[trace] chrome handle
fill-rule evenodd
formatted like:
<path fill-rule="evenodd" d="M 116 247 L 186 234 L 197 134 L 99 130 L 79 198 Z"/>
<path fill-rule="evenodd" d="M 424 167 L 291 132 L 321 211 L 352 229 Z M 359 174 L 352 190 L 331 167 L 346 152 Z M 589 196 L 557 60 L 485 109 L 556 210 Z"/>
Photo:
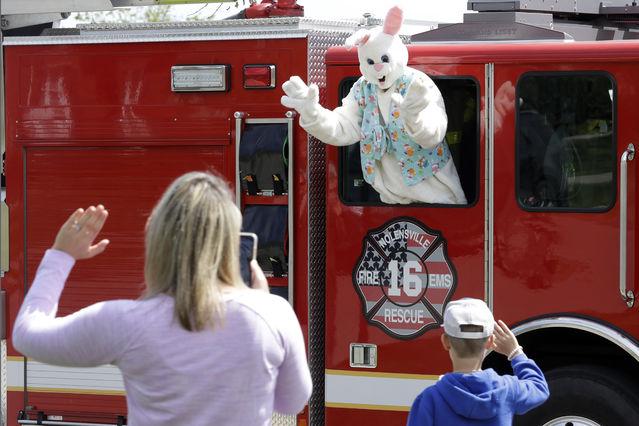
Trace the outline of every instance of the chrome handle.
<path fill-rule="evenodd" d="M 0 188 L 0 277 L 3 277 L 5 272 L 9 271 L 9 263 L 8 208 L 5 202 L 5 195 L 6 188 Z M 0 33 L 0 157 L 4 156 L 6 152 L 6 131 L 5 114 L 6 110 L 5 103 L 5 77 L 3 59 L 4 52 L 3 47 L 3 37 Z M 4 161 L 0 161 L 0 174 L 5 174 Z"/>
<path fill-rule="evenodd" d="M 295 111 L 287 111 L 285 114 L 287 124 L 288 140 L 288 201 L 288 269 L 287 273 L 288 279 L 288 299 L 291 306 L 294 306 L 294 269 L 295 261 L 294 238 L 295 234 L 294 229 L 294 159 L 293 151 L 294 140 L 294 121 L 297 114 Z"/>
<path fill-rule="evenodd" d="M 627 199 L 627 163 L 633 160 L 635 152 L 635 148 L 633 144 L 629 144 L 621 156 L 620 165 L 620 227 L 620 236 L 619 255 L 620 259 L 619 268 L 619 288 L 621 297 L 629 308 L 634 305 L 635 296 L 633 291 L 627 289 Z"/>
<path fill-rule="evenodd" d="M 240 155 L 240 144 L 242 133 L 242 122 L 246 115 L 244 112 L 238 112 L 240 111 L 234 113 L 235 123 L 235 182 L 236 189 L 235 187 L 236 204 L 238 208 L 241 208 L 241 192 L 242 188 L 241 184 L 240 169 L 239 159 Z"/>
<path fill-rule="evenodd" d="M 5 340 L 6 338 L 6 324 L 5 320 L 6 310 L 6 304 L 5 306 L 6 300 L 6 294 L 4 290 L 0 290 L 0 340 Z"/>
<path fill-rule="evenodd" d="M 4 198 L 4 193 L 0 197 L 0 278 L 4 276 L 4 273 L 9 270 L 9 210 Z"/>

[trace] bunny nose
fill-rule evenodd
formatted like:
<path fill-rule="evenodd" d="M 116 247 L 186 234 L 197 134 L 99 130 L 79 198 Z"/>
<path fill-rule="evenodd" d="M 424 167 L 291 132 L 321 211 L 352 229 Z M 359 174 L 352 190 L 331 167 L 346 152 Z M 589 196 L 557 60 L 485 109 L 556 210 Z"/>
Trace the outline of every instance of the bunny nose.
<path fill-rule="evenodd" d="M 384 64 L 382 63 L 377 63 L 375 64 L 374 65 L 374 70 L 378 72 L 382 70 Z"/>

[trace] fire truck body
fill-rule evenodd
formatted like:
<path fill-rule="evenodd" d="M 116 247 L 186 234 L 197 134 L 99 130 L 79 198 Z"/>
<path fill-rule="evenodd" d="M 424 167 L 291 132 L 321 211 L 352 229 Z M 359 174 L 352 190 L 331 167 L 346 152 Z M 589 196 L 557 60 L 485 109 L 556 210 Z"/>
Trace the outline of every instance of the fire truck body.
<path fill-rule="evenodd" d="M 102 299 L 137 298 L 143 288 L 143 229 L 150 210 L 166 186 L 176 177 L 189 170 L 211 170 L 221 174 L 239 188 L 240 148 L 244 135 L 261 127 L 282 126 L 290 144 L 278 150 L 291 148 L 290 175 L 280 177 L 296 191 L 282 196 L 251 196 L 238 189 L 236 193 L 244 210 L 253 207 L 291 210 L 295 226 L 280 236 L 281 243 L 296 251 L 287 256 L 295 287 L 285 278 L 270 277 L 274 291 L 290 299 L 307 333 L 307 287 L 307 266 L 307 156 L 306 135 L 280 104 L 280 83 L 293 74 L 323 82 L 321 56 L 328 46 L 340 43 L 358 24 L 354 21 L 334 22 L 329 30 L 298 18 L 271 20 L 254 20 L 202 25 L 197 23 L 168 28 L 164 26 L 104 28 L 97 25 L 76 36 L 24 37 L 5 38 L 6 146 L 7 204 L 9 208 L 9 270 L 2 279 L 2 288 L 7 292 L 6 312 L 9 331 L 40 259 L 54 236 L 55 228 L 74 207 L 99 202 L 109 207 L 110 221 L 104 231 L 113 242 L 107 256 L 76 265 L 58 309 L 62 316 Z M 51 421 L 117 424 L 118 416 L 126 417 L 123 382 L 115 366 L 95 369 L 59 368 L 30 361 L 26 362 L 12 349 L 9 337 L 7 371 L 8 424 L 15 424 L 19 411 L 24 411 L 21 424 L 37 421 L 38 414 Z M 188 78 L 197 79 L 197 66 L 224 66 L 211 83 L 225 85 L 221 91 L 207 92 L 171 90 Z M 268 71 L 250 80 L 252 67 Z M 270 242 L 261 238 L 262 245 Z"/>
<path fill-rule="evenodd" d="M 511 324 L 527 354 L 541 364 L 555 392 L 548 403 L 520 424 L 629 424 L 639 416 L 636 385 L 627 380 L 639 372 L 639 332 L 634 303 L 637 279 L 637 177 L 632 160 L 639 133 L 633 116 L 639 66 L 639 41 L 580 41 L 636 37 L 629 25 L 593 24 L 558 5 L 557 13 L 543 13 L 543 2 L 522 2 L 511 13 L 511 2 L 469 2 L 479 12 L 463 23 L 412 35 L 409 65 L 430 74 L 444 96 L 449 121 L 447 135 L 468 205 L 384 205 L 362 179 L 358 145 L 333 149 L 306 135 L 293 113 L 280 106 L 281 84 L 293 74 L 320 85 L 322 106 L 336 108 L 360 74 L 356 52 L 338 47 L 359 23 L 286 18 L 208 23 L 84 27 L 75 34 L 4 38 L 7 235 L 1 250 L 9 252 L 9 264 L 1 283 L 6 295 L 5 315 L 8 333 L 40 259 L 66 214 L 74 207 L 103 202 L 111 213 L 104 234 L 113 242 L 104 256 L 76 265 L 60 303 L 61 315 L 100 300 L 138 297 L 143 287 L 143 228 L 150 209 L 168 183 L 186 170 L 216 170 L 234 184 L 238 202 L 259 232 L 277 228 L 281 237 L 261 254 L 282 259 L 284 274 L 266 264 L 276 291 L 291 301 L 307 338 L 315 391 L 298 424 L 404 424 L 412 399 L 451 367 L 439 341 L 443 309 L 450 298 L 471 297 L 486 299 L 497 317 Z M 123 424 L 126 416 L 123 384 L 116 368 L 67 369 L 26 361 L 13 349 L 8 338 L 5 372 L 7 424 L 61 424 Z M 279 154 L 247 148 L 256 141 L 269 142 L 277 134 Z M 502 356 L 490 353 L 484 365 L 510 372 Z M 264 179 L 277 171 L 285 182 L 284 194 Z M 242 178 L 253 173 L 258 179 L 257 194 Z M 275 423 L 294 424 L 294 418 L 276 418 Z M 606 16 L 624 14 L 619 9 L 605 9 Z M 265 173 L 262 162 L 278 162 Z"/>
<path fill-rule="evenodd" d="M 450 368 L 448 357 L 439 344 L 440 331 L 423 331 L 430 312 L 413 308 L 423 302 L 432 313 L 432 330 L 441 322 L 442 287 L 457 297 L 466 296 L 487 299 L 497 317 L 513 325 L 526 352 L 547 371 L 561 372 L 577 364 L 583 370 L 602 368 L 612 379 L 637 372 L 638 350 L 636 340 L 639 329 L 627 291 L 636 292 L 636 239 L 631 228 L 636 216 L 635 175 L 632 164 L 628 168 L 627 186 L 624 192 L 624 166 L 620 162 L 629 146 L 639 135 L 633 120 L 634 89 L 639 43 L 629 42 L 421 45 L 410 47 L 410 64 L 432 76 L 445 97 L 449 119 L 448 138 L 462 146 L 451 143 L 468 202 L 466 206 L 384 206 L 359 189 L 357 180 L 349 179 L 351 151 L 328 150 L 326 240 L 327 266 L 326 285 L 326 424 L 349 424 L 362 420 L 378 424 L 403 424 L 399 415 L 392 420 L 376 410 L 407 410 L 416 393 Z M 567 194 L 563 204 L 534 205 L 521 196 L 525 193 L 527 129 L 523 93 L 549 97 L 538 101 L 538 114 L 562 113 L 566 122 L 577 123 L 566 114 L 590 114 L 591 121 L 604 120 L 609 127 L 586 134 L 567 136 L 576 164 L 563 164 L 576 194 Z M 368 245 L 383 241 L 376 232 L 392 242 L 395 238 L 393 225 L 397 222 L 419 221 L 442 242 L 441 263 L 424 261 L 428 276 L 416 297 L 394 297 L 388 287 L 371 294 L 389 261 L 383 261 L 368 274 L 359 274 L 358 263 L 372 252 L 386 253 L 382 246 L 369 251 Z M 328 52 L 328 87 L 335 88 L 358 73 L 357 56 L 339 47 Z M 617 399 L 636 392 L 636 386 L 621 380 Z M 376 356 L 355 366 L 353 348 Z M 597 105 L 607 111 L 594 112 L 593 105 L 579 105 L 595 94 L 601 95 Z M 620 297 L 621 261 L 625 260 L 626 298 Z M 507 372 L 497 354 L 489 355 L 486 363 Z M 583 83 L 602 86 L 586 94 L 572 91 Z M 568 161 L 562 152 L 545 153 L 545 161 Z M 473 118 L 464 120 L 470 104 Z M 592 398 L 611 411 L 595 394 Z M 336 107 L 341 94 L 331 100 Z M 441 265 L 450 261 L 454 269 Z M 359 315 L 358 327 L 351 325 Z M 568 86 L 555 94 L 561 84 Z M 626 241 L 619 250 L 624 233 Z"/>
<path fill-rule="evenodd" d="M 468 206 L 387 206 L 362 182 L 357 148 L 327 149 L 325 343 L 325 424 L 402 424 L 413 397 L 451 367 L 446 353 L 440 348 L 438 327 L 446 300 L 467 295 L 486 299 L 497 316 L 512 325 L 527 353 L 546 370 L 554 395 L 549 402 L 517 424 L 633 424 L 639 415 L 635 407 L 637 385 L 628 379 L 638 372 L 637 326 L 633 312 L 636 289 L 636 238 L 632 227 L 636 216 L 636 175 L 632 165 L 637 130 L 632 117 L 638 61 L 636 35 L 617 8 L 574 14 L 562 2 L 552 14 L 541 2 L 474 2 L 468 6 L 491 13 L 465 16 L 465 22 L 412 36 L 409 64 L 432 76 L 444 96 L 449 121 L 447 136 L 468 201 Z M 327 54 L 328 108 L 336 107 L 359 75 L 357 54 L 336 47 Z M 484 364 L 509 374 L 510 369 L 499 355 L 491 353 Z"/>

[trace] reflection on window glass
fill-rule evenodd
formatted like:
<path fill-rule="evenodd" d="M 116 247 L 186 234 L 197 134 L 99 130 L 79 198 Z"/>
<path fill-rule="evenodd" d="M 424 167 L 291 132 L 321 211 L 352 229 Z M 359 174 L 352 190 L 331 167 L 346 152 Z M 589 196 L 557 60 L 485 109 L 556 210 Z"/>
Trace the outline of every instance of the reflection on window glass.
<path fill-rule="evenodd" d="M 479 121 L 478 116 L 478 86 L 475 80 L 468 78 L 459 78 L 433 77 L 433 80 L 441 92 L 445 103 L 448 120 L 446 137 L 468 204 L 476 202 L 477 194 Z M 340 196 L 345 203 L 354 204 L 378 204 L 382 206 L 389 206 L 380 201 L 378 193 L 363 179 L 361 167 L 359 143 L 339 148 L 340 152 L 339 170 L 340 178 Z M 340 87 L 339 100 L 346 96 L 357 78 L 351 78 L 343 80 Z"/>
<path fill-rule="evenodd" d="M 615 166 L 613 106 L 615 89 L 611 77 L 603 73 L 557 73 L 553 74 L 529 74 L 522 77 L 518 83 L 517 92 L 518 101 L 517 122 L 518 199 L 521 205 L 530 209 L 568 209 L 572 210 L 587 209 L 604 210 L 611 206 L 614 198 L 614 188 L 613 173 Z"/>

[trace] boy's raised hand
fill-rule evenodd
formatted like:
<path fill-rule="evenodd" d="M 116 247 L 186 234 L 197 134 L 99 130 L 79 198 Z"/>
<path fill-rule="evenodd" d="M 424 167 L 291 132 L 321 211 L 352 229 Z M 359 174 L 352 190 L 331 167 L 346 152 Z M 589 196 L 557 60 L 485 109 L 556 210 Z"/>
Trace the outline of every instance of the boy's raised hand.
<path fill-rule="evenodd" d="M 515 352 L 519 347 L 517 339 L 512 332 L 508 327 L 502 320 L 498 320 L 495 324 L 493 333 L 494 339 L 493 349 L 497 352 L 506 356 L 508 356 Z"/>

